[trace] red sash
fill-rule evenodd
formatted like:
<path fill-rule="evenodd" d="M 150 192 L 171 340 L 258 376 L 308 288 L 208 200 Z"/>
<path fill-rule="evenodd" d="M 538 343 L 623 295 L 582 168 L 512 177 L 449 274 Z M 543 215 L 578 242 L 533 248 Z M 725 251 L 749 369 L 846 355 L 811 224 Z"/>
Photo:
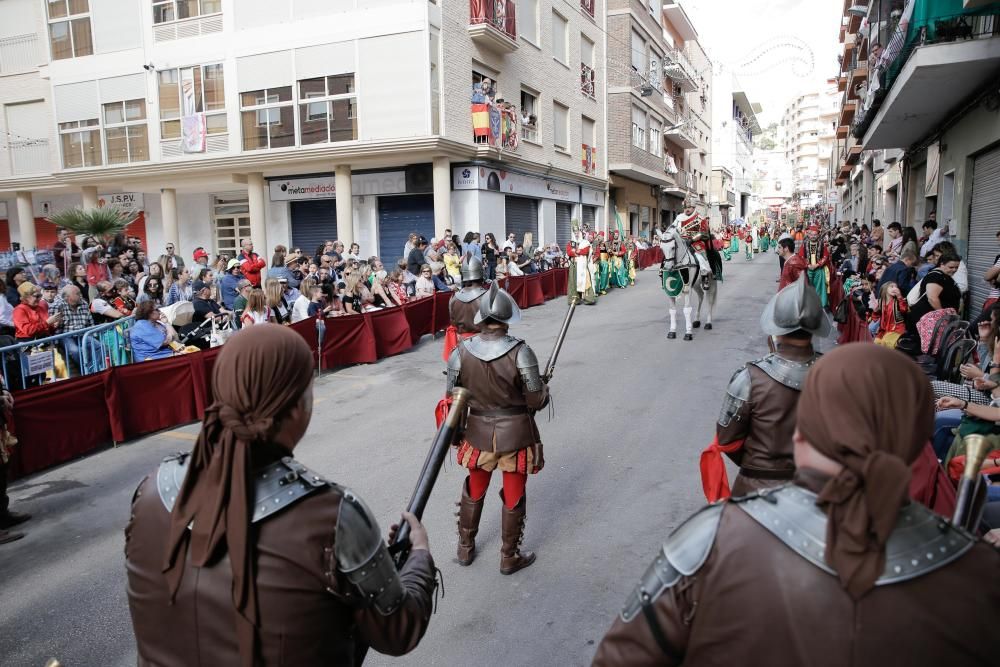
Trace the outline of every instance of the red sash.
<path fill-rule="evenodd" d="M 702 453 L 700 457 L 700 466 L 703 490 L 707 500 L 712 503 L 722 499 L 726 499 L 731 496 L 731 492 L 725 465 L 722 457 L 722 453 L 730 453 L 740 450 L 743 446 L 745 439 L 740 439 L 725 445 L 719 444 L 717 435 L 713 441 Z"/>
<path fill-rule="evenodd" d="M 453 400 L 450 395 L 448 395 L 439 401 L 435 409 L 435 419 L 437 428 L 440 428 L 442 424 L 448 416 Z"/>
<path fill-rule="evenodd" d="M 444 340 L 443 353 L 443 360 L 447 362 L 451 354 L 458 344 L 459 340 L 469 338 L 477 334 L 473 332 L 459 334 L 456 326 L 450 324 L 446 329 Z"/>

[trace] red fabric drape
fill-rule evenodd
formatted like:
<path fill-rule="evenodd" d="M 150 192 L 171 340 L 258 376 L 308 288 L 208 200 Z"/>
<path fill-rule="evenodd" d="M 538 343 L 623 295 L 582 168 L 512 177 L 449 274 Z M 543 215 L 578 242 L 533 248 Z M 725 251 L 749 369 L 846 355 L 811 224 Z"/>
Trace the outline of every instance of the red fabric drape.
<path fill-rule="evenodd" d="M 502 285 L 515 301 L 520 309 L 524 309 L 528 307 L 527 285 L 525 276 L 517 276 L 506 278 L 506 286 Z"/>
<path fill-rule="evenodd" d="M 944 470 L 937 459 L 931 444 L 927 443 L 920 455 L 911 466 L 910 496 L 936 513 L 949 519 L 952 518 L 957 501 L 955 489 Z"/>
<path fill-rule="evenodd" d="M 363 315 L 350 315 L 326 319 L 326 329 L 323 346 L 323 367 L 328 368 L 357 363 L 374 363 L 378 358 L 375 339 L 371 334 L 371 322 Z"/>
<path fill-rule="evenodd" d="M 541 284 L 543 296 L 543 300 L 549 300 L 557 296 L 556 285 L 555 270 L 551 270 L 540 274 Z"/>
<path fill-rule="evenodd" d="M 542 286 L 542 278 L 541 274 L 533 274 L 535 275 L 525 276 L 525 290 L 526 294 L 525 299 L 526 307 L 531 307 L 544 304 L 545 300 L 544 292 Z"/>
<path fill-rule="evenodd" d="M 451 293 L 439 292 L 428 300 L 434 303 L 433 332 L 443 331 L 450 323 L 449 303 L 452 295 Z"/>
<path fill-rule="evenodd" d="M 194 421 L 201 416 L 195 397 L 189 357 L 181 356 L 144 362 L 113 368 L 105 385 L 105 394 L 113 439 L 119 442 L 159 430 Z"/>
<path fill-rule="evenodd" d="M 713 441 L 702 453 L 700 459 L 700 467 L 703 489 L 706 498 L 710 503 L 731 497 L 730 486 L 722 454 L 734 452 L 742 448 L 745 440 L 741 439 L 725 445 L 720 445 L 717 435 Z"/>
<path fill-rule="evenodd" d="M 412 344 L 415 344 L 425 335 L 434 333 L 434 312 L 435 308 L 433 299 L 422 299 L 415 301 L 406 303 L 403 308 L 410 330 Z"/>
<path fill-rule="evenodd" d="M 869 343 L 873 342 L 870 332 L 866 324 L 861 320 L 851 302 L 846 304 L 847 322 L 837 324 L 840 335 L 838 339 L 838 344 L 842 345 L 855 342 L 865 342 Z"/>
<path fill-rule="evenodd" d="M 554 288 L 554 296 L 560 296 L 566 294 L 568 287 L 568 269 L 563 268 L 553 270 Z"/>
<path fill-rule="evenodd" d="M 381 358 L 398 354 L 410 349 L 413 345 L 409 327 L 405 314 L 401 308 L 393 308 L 363 314 L 370 324 L 370 332 L 375 340 L 377 358 Z"/>

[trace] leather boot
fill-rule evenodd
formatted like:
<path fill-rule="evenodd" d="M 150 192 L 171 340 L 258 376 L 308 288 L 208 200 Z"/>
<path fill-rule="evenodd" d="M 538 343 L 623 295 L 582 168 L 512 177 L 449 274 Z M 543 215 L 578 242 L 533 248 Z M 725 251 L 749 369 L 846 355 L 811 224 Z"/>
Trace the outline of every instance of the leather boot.
<path fill-rule="evenodd" d="M 459 565 L 466 566 L 470 565 L 475 557 L 475 538 L 478 532 L 485 496 L 477 501 L 469 496 L 468 478 L 464 481 L 461 500 L 459 504 L 457 561 Z"/>
<path fill-rule="evenodd" d="M 15 541 L 21 539 L 25 536 L 23 533 L 17 533 L 4 530 L 0 530 L 0 544 L 3 544 Z"/>
<path fill-rule="evenodd" d="M 519 547 L 523 539 L 526 511 L 526 496 L 523 496 L 514 509 L 507 509 L 502 489 L 500 493 L 502 504 L 502 521 L 501 534 L 502 540 L 500 572 L 504 575 L 512 574 L 531 565 L 536 559 L 535 554 L 529 551 L 521 551 Z"/>
<path fill-rule="evenodd" d="M 7 529 L 25 522 L 31 518 L 30 514 L 8 511 L 5 513 L 0 515 L 0 529 Z"/>

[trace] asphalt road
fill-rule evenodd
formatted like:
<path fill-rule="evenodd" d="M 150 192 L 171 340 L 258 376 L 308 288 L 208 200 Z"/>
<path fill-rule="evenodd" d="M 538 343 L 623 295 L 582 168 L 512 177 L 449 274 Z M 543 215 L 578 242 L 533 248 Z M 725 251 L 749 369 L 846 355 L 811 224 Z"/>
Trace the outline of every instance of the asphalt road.
<path fill-rule="evenodd" d="M 372 653 L 367 665 L 584 665 L 665 535 L 703 502 L 697 465 L 699 451 L 710 441 L 725 385 L 738 364 L 767 352 L 757 318 L 776 286 L 777 260 L 773 253 L 747 264 L 740 256 L 727 263 L 713 331 L 696 330 L 695 341 L 667 340 L 667 304 L 653 269 L 639 274 L 637 287 L 603 296 L 596 307 L 579 307 L 552 383 L 555 417 L 538 419 L 547 454 L 545 470 L 529 479 L 526 548 L 538 552 L 537 564 L 509 578 L 499 574 L 499 479 L 490 488 L 478 541 L 479 559 L 468 569 L 454 565 L 456 507 L 464 472 L 449 459 L 425 515 L 432 549 L 445 580 L 445 595 L 420 647 L 406 658 L 390 659 Z M 191 425 L 120 446 L 13 484 L 12 507 L 35 514 L 24 540 L 0 547 L 0 666 L 40 667 L 48 657 L 58 657 L 66 667 L 135 665 L 135 651 L 125 593 L 123 534 L 133 488 L 165 455 L 192 447 L 198 425 Z M 362 494 L 385 529 L 405 504 L 434 433 L 432 411 L 443 390 L 441 340 L 426 339 L 410 352 L 372 365 L 350 367 L 325 375 L 316 383 L 316 407 L 311 426 L 295 455 L 305 464 Z M 547 358 L 566 308 L 564 298 L 527 311 L 512 333 L 528 339 L 541 359 Z"/>

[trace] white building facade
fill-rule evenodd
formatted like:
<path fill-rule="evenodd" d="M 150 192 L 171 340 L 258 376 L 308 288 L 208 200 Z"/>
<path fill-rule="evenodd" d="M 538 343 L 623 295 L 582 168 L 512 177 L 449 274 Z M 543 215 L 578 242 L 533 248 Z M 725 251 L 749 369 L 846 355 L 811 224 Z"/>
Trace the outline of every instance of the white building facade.
<path fill-rule="evenodd" d="M 572 218 L 601 218 L 606 199 L 605 121 L 602 77 L 595 74 L 604 57 L 603 4 L 585 0 L 579 6 L 548 0 L 470 4 L 421 0 L 167 0 L 145 3 L 128 0 L 4 0 L 0 5 L 0 102 L 3 106 L 0 171 L 0 244 L 16 242 L 26 248 L 50 246 L 56 229 L 43 218 L 61 209 L 125 198 L 144 212 L 131 231 L 145 239 L 152 256 L 170 242 L 188 254 L 195 246 L 233 255 L 241 238 L 251 237 L 261 255 L 280 243 L 311 253 L 327 238 L 360 243 L 362 255 L 378 255 L 388 262 L 400 256 L 410 231 L 437 238 L 446 230 L 533 234 L 536 244 L 567 240 Z"/>
<path fill-rule="evenodd" d="M 712 118 L 712 168 L 723 168 L 732 178 L 732 186 L 735 193 L 735 202 L 729 213 L 729 219 L 748 219 L 753 212 L 752 204 L 756 171 L 754 163 L 754 138 L 761 130 L 757 117 L 761 110 L 760 104 L 751 103 L 735 75 L 724 65 L 717 64 L 713 75 Z M 717 193 L 715 201 L 726 201 L 725 193 Z M 716 177 L 715 181 L 721 184 L 721 177 Z"/>

